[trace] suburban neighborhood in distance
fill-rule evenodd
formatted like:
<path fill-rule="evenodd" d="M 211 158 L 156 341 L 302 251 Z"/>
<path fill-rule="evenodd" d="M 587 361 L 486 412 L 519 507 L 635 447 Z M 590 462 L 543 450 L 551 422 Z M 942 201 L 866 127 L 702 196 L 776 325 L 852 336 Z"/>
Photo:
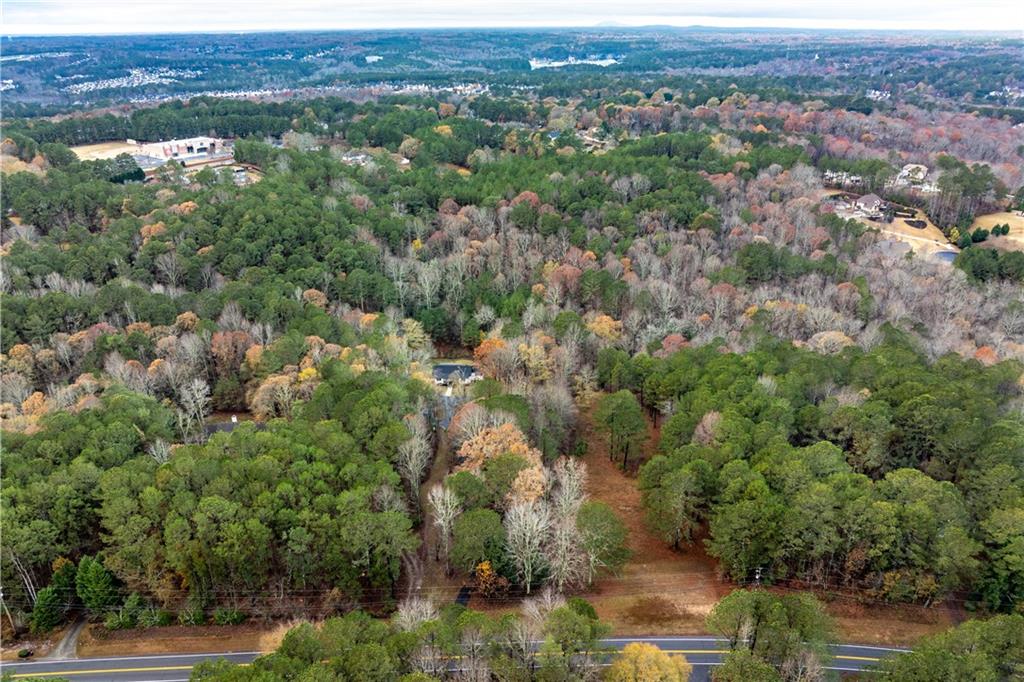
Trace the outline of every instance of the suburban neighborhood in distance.
<path fill-rule="evenodd" d="M 625 5 L 458 0 L 442 3 L 168 3 L 8 2 L 0 47 L 0 675 L 5 680 L 112 682 L 578 682 L 1010 681 L 1024 679 L 1024 17 L 1010 1 L 840 5 L 644 0 Z"/>

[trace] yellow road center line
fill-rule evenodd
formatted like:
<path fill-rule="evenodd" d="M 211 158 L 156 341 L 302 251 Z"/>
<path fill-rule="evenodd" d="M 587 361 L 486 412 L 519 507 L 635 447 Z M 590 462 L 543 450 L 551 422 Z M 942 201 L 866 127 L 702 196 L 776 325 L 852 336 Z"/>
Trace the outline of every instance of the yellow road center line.
<path fill-rule="evenodd" d="M 92 669 L 53 671 L 30 673 L 22 673 L 11 675 L 16 679 L 25 678 L 48 677 L 60 677 L 72 675 L 106 674 L 140 672 L 167 671 L 190 670 L 195 666 L 187 665 L 180 665 L 178 666 L 144 667 L 126 668 Z"/>
<path fill-rule="evenodd" d="M 122 668 L 53 671 L 33 673 L 22 673 L 11 675 L 13 679 L 49 677 L 60 677 L 74 675 L 107 674 L 141 672 L 153 672 L 190 670 L 195 666 L 187 665 L 173 666 Z M 711 655 L 719 655 L 728 654 L 729 650 L 695 649 L 662 649 L 663 652 L 670 654 Z M 833 657 L 837 659 L 872 662 L 879 662 L 880 658 L 846 655 L 837 655 Z M 245 667 L 249 663 L 240 663 Z"/>
<path fill-rule="evenodd" d="M 700 649 L 696 650 L 684 649 L 661 649 L 662 652 L 672 654 L 726 654 L 730 652 L 726 650 L 714 650 Z"/>
<path fill-rule="evenodd" d="M 188 670 L 192 670 L 194 665 L 179 665 L 177 666 L 143 667 L 126 668 L 94 669 L 71 670 L 13 674 L 11 677 L 15 679 L 50 677 L 62 677 L 72 675 L 107 674 L 141 672 L 154 672 Z M 237 663 L 238 666 L 247 666 L 252 665 L 249 663 Z"/>

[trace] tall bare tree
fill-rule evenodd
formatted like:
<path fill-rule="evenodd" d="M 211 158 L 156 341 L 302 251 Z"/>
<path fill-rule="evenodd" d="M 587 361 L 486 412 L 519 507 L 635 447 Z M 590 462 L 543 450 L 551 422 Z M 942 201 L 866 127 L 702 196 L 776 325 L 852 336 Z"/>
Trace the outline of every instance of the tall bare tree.
<path fill-rule="evenodd" d="M 451 541 L 452 527 L 455 519 L 461 510 L 458 498 L 453 492 L 441 484 L 436 484 L 428 494 L 428 502 L 433 514 L 433 524 L 438 528 L 439 540 L 435 550 L 435 558 L 439 559 L 442 554 L 446 572 L 449 571 L 449 558 Z"/>
<path fill-rule="evenodd" d="M 551 515 L 547 506 L 541 502 L 527 502 L 516 504 L 509 508 L 505 516 L 504 523 L 506 531 L 506 551 L 529 595 L 538 573 L 545 563 L 544 548 L 549 536 L 551 527 Z"/>
<path fill-rule="evenodd" d="M 587 554 L 581 544 L 581 536 L 576 527 L 574 516 L 560 517 L 558 522 L 554 524 L 544 550 L 544 558 L 548 568 L 548 575 L 552 586 L 560 592 L 573 585 L 580 583 L 588 574 Z"/>
<path fill-rule="evenodd" d="M 178 417 L 183 436 L 187 439 L 196 440 L 201 439 L 207 413 L 210 403 L 210 387 L 203 379 L 194 378 L 179 387 L 177 392 L 179 406 Z"/>
<path fill-rule="evenodd" d="M 429 432 L 426 427 L 425 420 L 420 414 L 404 420 L 412 433 L 409 439 L 400 444 L 397 450 L 397 467 L 408 488 L 408 496 L 415 510 L 419 510 L 419 486 L 430 464 L 432 451 L 427 436 Z"/>

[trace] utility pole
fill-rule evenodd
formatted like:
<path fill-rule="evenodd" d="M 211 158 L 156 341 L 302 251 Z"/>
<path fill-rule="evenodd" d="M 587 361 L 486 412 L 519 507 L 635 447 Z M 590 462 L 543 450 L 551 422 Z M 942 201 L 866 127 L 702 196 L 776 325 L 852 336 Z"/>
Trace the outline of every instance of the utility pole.
<path fill-rule="evenodd" d="M 15 636 L 17 635 L 17 628 L 14 621 L 11 613 L 5 599 L 4 598 L 3 589 L 4 588 L 0 587 L 0 604 L 2 604 L 4 612 L 6 613 L 11 625 L 12 629 L 12 635 Z"/>

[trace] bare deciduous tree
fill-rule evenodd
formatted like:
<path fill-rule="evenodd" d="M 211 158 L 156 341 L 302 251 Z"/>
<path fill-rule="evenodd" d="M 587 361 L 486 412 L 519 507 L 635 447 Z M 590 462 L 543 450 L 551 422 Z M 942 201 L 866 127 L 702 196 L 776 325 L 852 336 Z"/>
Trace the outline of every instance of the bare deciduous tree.
<path fill-rule="evenodd" d="M 426 472 L 431 460 L 432 451 L 427 436 L 428 432 L 423 415 L 416 415 L 406 419 L 406 423 L 412 433 L 411 437 L 399 445 L 397 452 L 397 469 L 408 487 L 408 496 L 415 509 L 419 509 L 419 486 Z"/>
<path fill-rule="evenodd" d="M 400 604 L 393 618 L 394 625 L 402 632 L 412 632 L 424 623 L 438 618 L 438 612 L 435 604 L 430 600 L 417 597 L 411 597 Z"/>
<path fill-rule="evenodd" d="M 170 446 L 164 439 L 156 439 L 146 450 L 157 463 L 162 465 L 169 460 L 171 452 Z"/>
<path fill-rule="evenodd" d="M 576 527 L 574 515 L 559 521 L 552 529 L 549 540 L 545 548 L 545 558 L 548 568 L 548 575 L 553 587 L 560 592 L 573 585 L 580 583 L 587 574 L 588 565 L 586 553 L 582 547 L 580 535 Z"/>
<path fill-rule="evenodd" d="M 31 382 L 18 372 L 4 372 L 0 377 L 0 402 L 8 402 L 19 405 L 32 394 L 32 387 Z"/>
<path fill-rule="evenodd" d="M 537 574 L 545 560 L 543 549 L 548 539 L 551 526 L 551 517 L 549 509 L 543 502 L 526 502 L 516 504 L 508 509 L 504 521 L 506 532 L 506 550 L 528 594 L 530 593 Z"/>
<path fill-rule="evenodd" d="M 423 264 L 417 272 L 417 282 L 423 304 L 427 306 L 433 305 L 433 303 L 444 279 L 444 268 L 442 263 L 436 260 L 432 260 Z"/>
<path fill-rule="evenodd" d="M 154 262 L 157 271 L 162 277 L 167 284 L 175 287 L 179 285 L 181 280 L 182 272 L 181 264 L 175 252 L 172 251 L 162 254 L 157 257 Z"/>
<path fill-rule="evenodd" d="M 194 440 L 201 439 L 206 416 L 210 403 L 210 386 L 203 380 L 196 377 L 179 387 L 177 392 L 180 409 L 178 413 L 183 436 L 187 439 Z"/>
<path fill-rule="evenodd" d="M 523 622 L 537 629 L 541 628 L 549 615 L 554 610 L 565 606 L 566 602 L 563 596 L 548 586 L 536 595 L 523 601 L 521 607 Z"/>
<path fill-rule="evenodd" d="M 439 535 L 439 541 L 435 551 L 435 558 L 439 559 L 442 554 L 446 571 L 450 570 L 448 565 L 450 550 L 452 527 L 455 519 L 461 510 L 458 498 L 452 491 L 440 484 L 436 484 L 428 494 L 428 502 L 433 514 L 433 523 L 437 527 Z"/>
<path fill-rule="evenodd" d="M 408 508 L 404 498 L 392 485 L 385 484 L 380 486 L 373 492 L 372 501 L 374 511 L 379 513 L 392 512 L 403 514 L 408 514 Z"/>
<path fill-rule="evenodd" d="M 552 503 L 554 513 L 556 517 L 564 519 L 574 518 L 585 497 L 585 488 L 587 475 L 586 465 L 577 459 L 567 457 L 563 457 L 556 461 L 553 468 L 556 485 L 553 492 Z"/>

